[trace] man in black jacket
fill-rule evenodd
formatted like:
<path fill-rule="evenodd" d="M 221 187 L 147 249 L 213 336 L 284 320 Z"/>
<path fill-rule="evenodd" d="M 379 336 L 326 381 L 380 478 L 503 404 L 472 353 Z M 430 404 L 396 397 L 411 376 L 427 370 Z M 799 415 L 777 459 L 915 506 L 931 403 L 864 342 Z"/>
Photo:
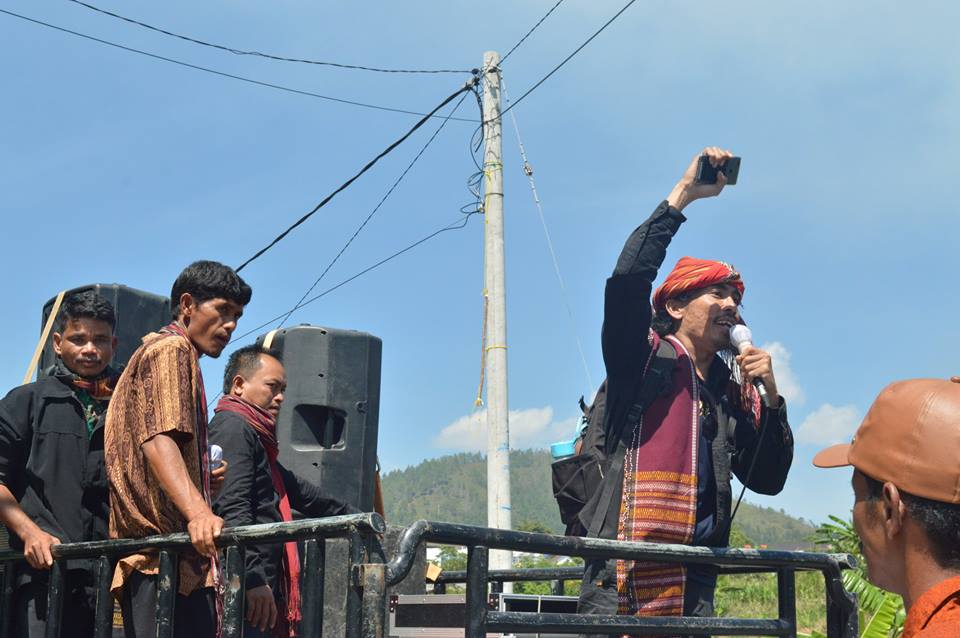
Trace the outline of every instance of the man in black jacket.
<path fill-rule="evenodd" d="M 109 365 L 118 339 L 114 336 L 115 316 L 112 304 L 92 291 L 72 295 L 64 301 L 52 339 L 58 362 L 52 374 L 12 390 L 0 403 L 0 520 L 11 532 L 11 546 L 23 550 L 28 565 L 18 569 L 13 607 L 13 636 L 42 637 L 45 633 L 48 571 L 53 563 L 50 547 L 60 543 L 104 539 L 108 537 L 108 489 L 103 460 L 103 416 L 118 375 Z M 95 604 L 94 582 L 88 561 L 69 561 L 67 567 L 61 636 L 92 636 Z"/>
<path fill-rule="evenodd" d="M 632 541 L 657 541 L 725 548 L 730 535 L 731 471 L 749 488 L 762 494 L 777 494 L 782 489 L 792 460 L 793 444 L 783 399 L 778 394 L 769 354 L 751 346 L 738 356 L 721 357 L 730 350 L 729 328 L 740 321 L 739 307 L 744 290 L 739 274 L 728 264 L 684 257 L 651 299 L 652 286 L 672 237 L 686 219 L 681 211 L 694 200 L 718 195 L 727 182 L 721 170 L 716 184 L 696 183 L 697 155 L 667 199 L 630 236 L 606 285 L 602 345 L 608 380 L 605 419 L 607 464 L 603 483 L 580 513 L 591 536 Z M 709 566 L 655 565 L 612 560 L 587 562 L 580 602 L 581 613 L 648 615 L 712 615 L 717 569 Z M 664 385 L 653 402 L 638 409 L 641 390 L 650 371 L 667 369 Z M 702 152 L 716 168 L 733 155 L 715 147 Z M 750 382 L 761 379 L 768 393 L 768 404 L 762 406 Z"/>
<path fill-rule="evenodd" d="M 225 370 L 223 396 L 210 423 L 209 443 L 221 446 L 224 460 L 229 462 L 224 483 L 213 504 L 214 512 L 223 518 L 227 526 L 290 521 L 293 509 L 311 518 L 356 513 L 357 509 L 324 496 L 319 488 L 277 463 L 276 423 L 286 386 L 285 370 L 278 357 L 255 345 L 238 349 L 230 356 Z M 293 635 L 299 616 L 299 561 L 296 542 L 277 545 L 252 546 L 246 549 L 246 616 L 245 637 Z"/>

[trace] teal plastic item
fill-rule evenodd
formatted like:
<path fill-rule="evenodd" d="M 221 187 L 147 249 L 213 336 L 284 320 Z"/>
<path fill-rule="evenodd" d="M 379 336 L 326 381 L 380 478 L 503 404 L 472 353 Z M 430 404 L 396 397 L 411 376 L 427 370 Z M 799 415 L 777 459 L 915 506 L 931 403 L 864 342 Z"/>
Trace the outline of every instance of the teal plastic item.
<path fill-rule="evenodd" d="M 575 444 L 577 439 L 572 439 L 572 440 L 553 443 L 550 447 L 552 457 L 555 461 L 560 460 L 574 456 L 575 452 Z"/>

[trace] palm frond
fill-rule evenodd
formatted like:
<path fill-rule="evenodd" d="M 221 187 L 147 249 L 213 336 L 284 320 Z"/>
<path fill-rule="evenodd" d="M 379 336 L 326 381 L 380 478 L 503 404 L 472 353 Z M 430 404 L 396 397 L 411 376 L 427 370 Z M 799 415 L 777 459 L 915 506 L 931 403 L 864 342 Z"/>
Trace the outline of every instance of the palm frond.
<path fill-rule="evenodd" d="M 895 628 L 898 609 L 902 607 L 902 601 L 899 596 L 887 594 L 876 611 L 861 632 L 860 638 L 889 638 Z"/>

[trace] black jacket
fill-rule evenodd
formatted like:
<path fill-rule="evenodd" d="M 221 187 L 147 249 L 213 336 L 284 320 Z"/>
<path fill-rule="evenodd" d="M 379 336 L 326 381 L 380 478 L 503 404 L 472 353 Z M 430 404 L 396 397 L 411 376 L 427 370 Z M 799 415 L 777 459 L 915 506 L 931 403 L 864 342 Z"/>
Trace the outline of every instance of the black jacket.
<path fill-rule="evenodd" d="M 792 462 L 793 442 L 783 399 L 777 409 L 762 408 L 762 421 L 766 423 L 762 441 L 750 418 L 729 400 L 730 369 L 717 356 L 702 387 L 702 397 L 712 407 L 701 420 L 701 442 L 699 446 L 697 512 L 694 545 L 725 546 L 729 538 L 731 499 L 731 471 L 754 492 L 773 495 L 781 492 Z M 668 244 L 686 218 L 664 201 L 643 224 L 631 234 L 606 285 L 602 344 L 608 382 L 605 426 L 608 432 L 615 432 L 636 400 L 651 347 L 648 337 L 652 316 L 650 301 L 653 282 L 664 258 Z M 616 489 L 614 505 L 609 510 L 599 536 L 616 539 L 621 490 Z M 609 478 L 622 487 L 623 472 Z M 752 475 L 750 467 L 755 455 L 757 460 Z M 616 444 L 612 433 L 606 441 Z"/>
<path fill-rule="evenodd" d="M 68 380 L 50 376 L 16 388 L 0 401 L 0 482 L 10 489 L 24 511 L 38 526 L 64 543 L 108 539 L 108 484 L 105 472 L 103 446 L 103 430 L 104 418 L 100 418 L 92 434 L 88 433 L 82 405 L 76 397 Z M 22 550 L 23 544 L 16 535 L 10 534 L 10 546 Z M 71 561 L 71 567 L 84 567 L 87 563 Z M 20 571 L 26 575 L 30 571 L 25 568 Z"/>
<path fill-rule="evenodd" d="M 216 414 L 209 424 L 209 443 L 221 446 L 224 460 L 229 463 L 224 483 L 213 504 L 213 511 L 223 518 L 227 527 L 244 525 L 281 522 L 278 497 L 274 488 L 267 454 L 255 430 L 239 414 L 222 410 Z M 281 466 L 282 473 L 291 508 L 308 517 L 334 516 L 359 512 L 356 508 L 339 502 L 323 495 L 320 488 Z M 283 544 L 248 546 L 245 553 L 246 567 L 246 589 L 268 584 L 278 596 L 280 591 L 278 578 Z"/>

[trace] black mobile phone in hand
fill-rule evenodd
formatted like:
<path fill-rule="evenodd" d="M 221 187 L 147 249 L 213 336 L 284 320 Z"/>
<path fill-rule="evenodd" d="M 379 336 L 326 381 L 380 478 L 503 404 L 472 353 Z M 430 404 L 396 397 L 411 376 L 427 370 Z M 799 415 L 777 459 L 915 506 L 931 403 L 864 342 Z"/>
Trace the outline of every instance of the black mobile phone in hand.
<path fill-rule="evenodd" d="M 715 167 L 710 164 L 709 159 L 706 155 L 702 155 L 699 159 L 697 167 L 696 182 L 703 184 L 711 184 L 716 183 L 718 172 L 722 171 L 727 179 L 727 185 L 735 185 L 737 182 L 741 159 L 740 157 L 733 157 L 728 159 L 719 167 Z"/>

